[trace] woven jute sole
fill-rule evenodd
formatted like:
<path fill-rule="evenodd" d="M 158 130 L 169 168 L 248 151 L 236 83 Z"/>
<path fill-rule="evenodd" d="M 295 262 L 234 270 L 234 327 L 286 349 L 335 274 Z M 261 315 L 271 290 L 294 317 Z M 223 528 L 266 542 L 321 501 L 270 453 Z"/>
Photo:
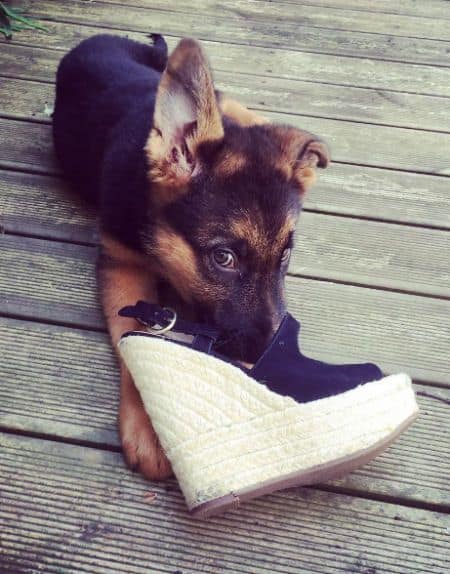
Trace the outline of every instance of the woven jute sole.
<path fill-rule="evenodd" d="M 208 518 L 239 507 L 243 503 L 260 496 L 270 494 L 283 489 L 303 486 L 320 483 L 341 478 L 371 461 L 389 447 L 414 421 L 418 417 L 418 412 L 409 418 L 385 439 L 369 448 L 316 467 L 287 475 L 264 483 L 256 484 L 191 508 L 190 513 L 196 518 Z"/>
<path fill-rule="evenodd" d="M 242 501 L 289 486 L 314 483 L 337 478 L 368 462 L 391 443 L 417 417 L 418 409 L 410 379 L 406 374 L 392 375 L 335 396 L 303 404 L 277 394 L 248 376 L 240 369 L 216 358 L 160 338 L 130 335 L 122 339 L 119 348 L 141 394 L 144 404 L 185 496 L 188 507 L 196 516 L 205 517 L 239 505 Z"/>

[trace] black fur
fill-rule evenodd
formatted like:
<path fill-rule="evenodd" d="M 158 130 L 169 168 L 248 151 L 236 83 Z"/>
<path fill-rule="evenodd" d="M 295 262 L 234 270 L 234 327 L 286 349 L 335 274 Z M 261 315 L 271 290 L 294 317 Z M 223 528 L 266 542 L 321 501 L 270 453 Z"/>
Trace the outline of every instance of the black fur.
<path fill-rule="evenodd" d="M 53 128 L 55 150 L 65 173 L 78 193 L 90 201 L 99 204 L 102 228 L 131 248 L 140 249 L 140 241 L 136 231 L 147 223 L 145 191 L 148 187 L 146 172 L 148 168 L 143 150 L 151 128 L 157 86 L 167 60 L 167 47 L 163 37 L 154 34 L 154 46 L 149 46 L 124 38 L 107 35 L 98 35 L 84 41 L 63 58 L 58 68 Z"/>

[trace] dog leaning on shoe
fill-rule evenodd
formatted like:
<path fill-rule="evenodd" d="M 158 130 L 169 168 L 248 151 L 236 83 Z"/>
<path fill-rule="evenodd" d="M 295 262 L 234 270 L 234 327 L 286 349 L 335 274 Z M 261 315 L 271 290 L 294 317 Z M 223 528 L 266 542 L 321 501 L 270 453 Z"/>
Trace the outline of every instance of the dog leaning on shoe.
<path fill-rule="evenodd" d="M 101 245 L 98 263 L 98 282 L 105 315 L 114 347 L 125 331 L 143 328 L 133 320 L 117 316 L 118 309 L 141 299 L 170 305 L 193 319 L 214 323 L 221 331 L 220 351 L 236 359 L 253 363 L 272 337 L 285 312 L 284 281 L 293 240 L 293 235 L 304 193 L 314 181 L 316 167 L 325 167 L 329 161 L 326 147 L 317 137 L 292 127 L 272 124 L 215 90 L 208 62 L 199 44 L 190 38 L 181 41 L 168 59 L 166 42 L 160 35 L 153 35 L 153 46 L 114 36 L 102 35 L 85 40 L 62 59 L 58 71 L 53 127 L 55 148 L 64 171 L 78 193 L 98 206 L 101 229 Z M 120 435 L 127 462 L 154 480 L 172 474 L 129 373 L 121 363 Z"/>

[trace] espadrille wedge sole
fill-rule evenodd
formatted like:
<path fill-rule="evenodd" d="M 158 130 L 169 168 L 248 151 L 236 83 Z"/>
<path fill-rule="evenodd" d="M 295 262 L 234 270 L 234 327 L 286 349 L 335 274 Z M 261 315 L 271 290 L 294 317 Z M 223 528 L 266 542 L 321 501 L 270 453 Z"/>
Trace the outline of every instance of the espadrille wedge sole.
<path fill-rule="evenodd" d="M 231 363 L 156 336 L 130 333 L 121 340 L 119 348 L 139 390 L 146 409 L 177 477 L 189 508 L 194 515 L 203 517 L 218 513 L 257 496 L 290 486 L 314 483 L 337 478 L 369 461 L 390 444 L 417 417 L 418 409 L 410 379 L 406 374 L 392 375 L 376 381 L 365 383 L 333 396 L 302 403 L 274 392 Z"/>
<path fill-rule="evenodd" d="M 339 479 L 371 461 L 389 447 L 414 421 L 419 413 L 415 413 L 403 423 L 392 433 L 377 444 L 355 453 L 308 470 L 303 470 L 281 477 L 251 486 L 199 505 L 191 509 L 191 514 L 197 518 L 208 518 L 239 507 L 243 503 L 260 496 L 266 495 L 283 489 L 321 483 L 326 481 Z"/>

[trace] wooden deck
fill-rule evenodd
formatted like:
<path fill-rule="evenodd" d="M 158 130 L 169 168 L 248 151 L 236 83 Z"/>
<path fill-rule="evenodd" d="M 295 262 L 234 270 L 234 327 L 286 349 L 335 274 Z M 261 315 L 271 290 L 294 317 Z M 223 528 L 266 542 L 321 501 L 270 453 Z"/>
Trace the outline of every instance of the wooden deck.
<path fill-rule="evenodd" d="M 0 41 L 0 227 L 0 448 L 0 574 L 229 574 L 415 574 L 443 574 L 449 572 L 450 548 L 450 2 L 443 0 L 172 0 L 26 1 L 33 14 L 47 21 L 50 34 L 31 31 L 17 33 L 11 42 Z M 403 369 L 414 376 L 422 410 L 419 421 L 379 459 L 340 481 L 305 489 L 293 489 L 254 501 L 222 517 L 199 523 L 189 518 L 176 483 L 150 484 L 124 468 L 116 428 L 118 376 L 96 297 L 94 270 L 96 251 L 95 216 L 68 194 L 52 153 L 50 118 L 56 66 L 63 53 L 82 39 L 103 30 L 144 40 L 149 31 L 162 32 L 172 48 L 181 36 L 190 35 L 202 39 L 214 67 L 218 86 L 269 117 L 316 132 L 329 142 L 334 161 L 310 195 L 300 224 L 298 244 L 288 281 L 290 308 L 302 320 L 305 351 L 330 361 L 376 360 L 388 373 Z M 152 506 L 143 503 L 143 494 L 150 489 L 158 494 Z"/>

